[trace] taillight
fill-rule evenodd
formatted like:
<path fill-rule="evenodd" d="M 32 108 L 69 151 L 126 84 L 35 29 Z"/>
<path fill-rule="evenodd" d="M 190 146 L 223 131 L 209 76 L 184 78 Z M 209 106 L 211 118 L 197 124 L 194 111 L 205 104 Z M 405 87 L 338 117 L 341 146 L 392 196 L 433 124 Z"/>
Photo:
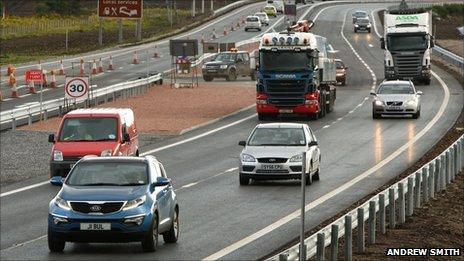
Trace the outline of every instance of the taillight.
<path fill-rule="evenodd" d="M 258 93 L 257 96 L 256 100 L 257 99 L 256 103 L 257 101 L 257 104 L 262 105 L 263 105 L 267 104 L 267 100 L 268 96 L 267 95 L 262 93 Z"/>

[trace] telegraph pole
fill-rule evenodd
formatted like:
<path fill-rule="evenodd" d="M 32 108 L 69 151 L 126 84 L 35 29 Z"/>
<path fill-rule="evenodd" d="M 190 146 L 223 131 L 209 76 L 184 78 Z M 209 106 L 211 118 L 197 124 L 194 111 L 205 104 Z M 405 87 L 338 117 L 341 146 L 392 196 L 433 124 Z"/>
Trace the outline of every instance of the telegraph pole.
<path fill-rule="evenodd" d="M 196 3 L 195 2 L 197 1 L 193 0 L 192 3 L 192 17 L 195 17 L 196 13 L 195 6 L 196 8 Z"/>
<path fill-rule="evenodd" d="M 201 11 L 202 14 L 204 14 L 205 10 L 205 0 L 202 0 Z"/>

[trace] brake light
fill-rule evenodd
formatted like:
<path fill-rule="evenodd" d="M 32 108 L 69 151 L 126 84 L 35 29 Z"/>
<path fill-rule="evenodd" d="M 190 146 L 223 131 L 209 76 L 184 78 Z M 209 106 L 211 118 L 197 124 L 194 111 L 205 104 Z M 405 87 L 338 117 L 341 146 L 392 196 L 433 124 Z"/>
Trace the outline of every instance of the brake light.
<path fill-rule="evenodd" d="M 256 103 L 257 101 L 257 104 L 262 105 L 263 105 L 267 104 L 267 100 L 268 96 L 267 95 L 262 93 L 258 93 L 257 96 L 256 100 L 257 99 Z"/>

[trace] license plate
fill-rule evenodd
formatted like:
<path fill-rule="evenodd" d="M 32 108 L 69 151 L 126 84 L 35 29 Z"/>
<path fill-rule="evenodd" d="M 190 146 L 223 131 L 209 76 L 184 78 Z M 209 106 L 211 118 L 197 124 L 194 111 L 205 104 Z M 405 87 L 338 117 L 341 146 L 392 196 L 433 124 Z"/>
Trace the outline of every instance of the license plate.
<path fill-rule="evenodd" d="M 293 113 L 293 110 L 291 109 L 279 109 L 279 113 Z"/>
<path fill-rule="evenodd" d="M 390 110 L 399 111 L 401 111 L 403 110 L 402 107 L 392 106 L 387 108 Z"/>
<path fill-rule="evenodd" d="M 208 72 L 217 72 L 217 70 L 213 69 L 209 69 Z"/>
<path fill-rule="evenodd" d="M 282 165 L 263 165 L 262 168 L 264 170 L 281 170 L 283 168 Z"/>
<path fill-rule="evenodd" d="M 80 230 L 111 230 L 111 223 L 81 223 L 80 226 Z"/>

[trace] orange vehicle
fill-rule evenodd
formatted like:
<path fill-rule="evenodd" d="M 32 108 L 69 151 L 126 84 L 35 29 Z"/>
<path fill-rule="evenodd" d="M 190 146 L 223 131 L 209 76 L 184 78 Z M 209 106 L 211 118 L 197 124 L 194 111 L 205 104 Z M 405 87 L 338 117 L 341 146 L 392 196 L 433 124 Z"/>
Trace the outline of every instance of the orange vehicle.
<path fill-rule="evenodd" d="M 131 109 L 123 108 L 103 108 L 101 109 L 80 109 L 72 111 L 65 115 L 61 122 L 58 134 L 50 134 L 48 141 L 54 144 L 51 151 L 50 166 L 50 177 L 57 176 L 65 177 L 76 162 L 86 155 L 107 156 L 139 156 L 138 145 L 138 132 L 136 127 L 134 114 Z"/>

